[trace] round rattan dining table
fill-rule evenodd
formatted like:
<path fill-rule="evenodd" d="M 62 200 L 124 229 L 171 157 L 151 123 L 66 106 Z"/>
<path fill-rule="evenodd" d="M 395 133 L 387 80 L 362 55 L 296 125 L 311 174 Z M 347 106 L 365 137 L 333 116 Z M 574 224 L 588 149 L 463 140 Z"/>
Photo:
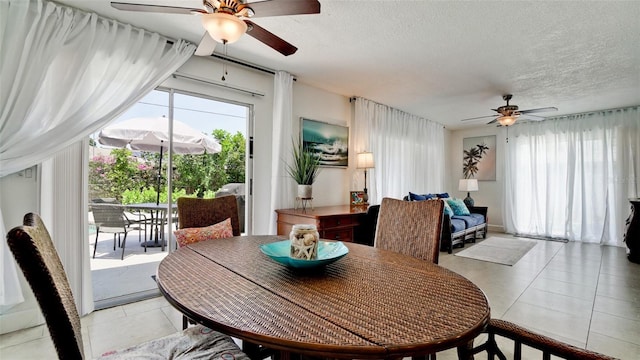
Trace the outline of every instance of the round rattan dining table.
<path fill-rule="evenodd" d="M 260 251 L 259 245 L 282 240 L 275 236 L 240 236 L 232 238 L 203 241 L 180 248 L 161 261 L 157 271 L 157 280 L 160 291 L 172 305 L 192 320 L 237 338 L 287 353 L 334 358 L 395 358 L 409 356 L 418 357 L 455 347 L 465 348 L 485 329 L 490 318 L 490 309 L 484 293 L 469 280 L 443 267 L 408 256 L 359 244 L 345 243 L 350 251 L 346 256 L 324 267 L 304 270 L 287 267 L 275 262 Z"/>

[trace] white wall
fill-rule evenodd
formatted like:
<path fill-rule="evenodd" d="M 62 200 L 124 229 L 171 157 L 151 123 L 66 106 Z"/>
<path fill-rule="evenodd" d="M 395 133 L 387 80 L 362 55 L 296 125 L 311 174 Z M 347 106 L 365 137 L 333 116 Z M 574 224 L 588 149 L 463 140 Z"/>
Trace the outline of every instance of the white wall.
<path fill-rule="evenodd" d="M 293 133 L 295 137 L 300 135 L 300 117 L 311 119 L 349 127 L 351 114 L 351 106 L 347 97 L 331 93 L 309 86 L 297 80 L 293 88 L 293 110 L 294 126 Z M 341 168 L 322 167 L 313 186 L 313 206 L 343 205 L 349 203 L 349 191 L 358 189 L 350 189 L 349 180 L 355 168 L 355 157 L 353 153 L 353 141 L 349 142 L 349 169 Z"/>
<path fill-rule="evenodd" d="M 486 125 L 470 129 L 451 131 L 449 145 L 448 174 L 447 179 L 448 185 L 448 191 L 450 195 L 458 198 L 465 198 L 467 194 L 458 190 L 458 180 L 463 178 L 463 139 L 469 137 L 474 137 L 492 135 L 496 135 L 496 181 L 478 181 L 479 190 L 470 194 L 477 206 L 488 206 L 489 229 L 495 231 L 504 231 L 502 214 L 503 202 L 504 174 L 504 157 L 506 146 L 506 128 Z"/>

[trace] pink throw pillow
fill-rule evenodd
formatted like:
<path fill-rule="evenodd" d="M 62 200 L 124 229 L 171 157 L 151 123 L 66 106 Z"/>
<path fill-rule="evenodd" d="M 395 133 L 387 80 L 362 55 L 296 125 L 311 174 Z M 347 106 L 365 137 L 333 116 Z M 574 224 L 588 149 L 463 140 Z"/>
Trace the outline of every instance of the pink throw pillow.
<path fill-rule="evenodd" d="M 227 217 L 227 219 L 211 226 L 194 228 L 185 228 L 174 231 L 178 245 L 182 247 L 192 243 L 212 239 L 228 238 L 233 237 L 233 232 L 231 224 L 231 219 Z"/>

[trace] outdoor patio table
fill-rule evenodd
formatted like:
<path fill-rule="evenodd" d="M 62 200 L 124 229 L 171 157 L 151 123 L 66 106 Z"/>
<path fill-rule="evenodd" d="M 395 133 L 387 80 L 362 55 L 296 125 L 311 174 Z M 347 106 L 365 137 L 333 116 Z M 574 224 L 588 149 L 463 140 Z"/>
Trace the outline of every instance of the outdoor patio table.
<path fill-rule="evenodd" d="M 153 202 L 146 203 L 128 204 L 125 207 L 132 210 L 143 211 L 149 211 L 151 224 L 151 229 L 149 237 L 150 241 L 143 242 L 140 246 L 149 247 L 162 247 L 162 251 L 164 251 L 165 243 L 163 236 L 165 214 L 167 210 L 167 203 L 161 203 L 157 204 Z M 172 202 L 172 212 L 177 209 L 177 204 Z M 154 231 L 153 230 L 155 225 L 155 238 L 153 238 Z"/>
<path fill-rule="evenodd" d="M 258 245 L 283 240 L 275 236 L 240 236 L 200 242 L 183 247 L 167 256 L 160 264 L 157 273 L 157 281 L 161 292 L 172 305 L 190 318 L 209 327 L 247 341 L 283 351 L 283 355 L 298 354 L 337 358 L 389 358 L 424 355 L 455 347 L 466 347 L 486 326 L 490 317 L 489 305 L 483 292 L 467 279 L 440 266 L 411 257 L 358 244 L 346 243 L 349 253 L 341 259 L 325 267 L 302 271 L 282 266 L 261 253 Z"/>

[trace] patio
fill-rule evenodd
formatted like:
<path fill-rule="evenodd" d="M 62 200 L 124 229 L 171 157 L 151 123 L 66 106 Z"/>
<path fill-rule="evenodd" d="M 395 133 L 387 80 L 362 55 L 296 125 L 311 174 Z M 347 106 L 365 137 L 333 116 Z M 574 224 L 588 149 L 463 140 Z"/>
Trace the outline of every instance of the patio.
<path fill-rule="evenodd" d="M 164 252 L 161 247 L 148 247 L 146 252 L 141 244 L 142 240 L 137 230 L 129 232 L 127 239 L 123 260 L 121 260 L 122 248 L 118 247 L 113 251 L 113 233 L 99 233 L 98 242 L 95 258 L 91 258 L 95 237 L 95 228 L 91 226 L 89 232 L 89 252 L 94 298 L 97 309 L 106 308 L 159 295 L 157 287 L 151 276 L 155 275 L 158 264 L 168 253 L 166 247 Z M 144 231 L 140 234 L 144 239 Z"/>

